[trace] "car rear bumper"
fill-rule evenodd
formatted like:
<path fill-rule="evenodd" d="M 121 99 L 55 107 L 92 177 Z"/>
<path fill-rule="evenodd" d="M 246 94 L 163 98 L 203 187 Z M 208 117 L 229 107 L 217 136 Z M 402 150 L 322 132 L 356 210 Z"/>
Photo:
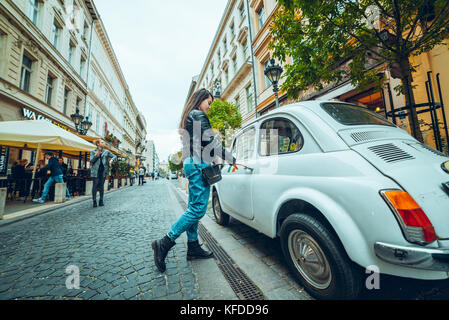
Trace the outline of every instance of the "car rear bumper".
<path fill-rule="evenodd" d="M 377 257 L 387 262 L 394 264 L 408 267 L 418 269 L 449 272 L 449 248 L 428 248 L 413 246 L 399 246 L 380 242 L 376 242 L 374 246 L 375 253 Z"/>

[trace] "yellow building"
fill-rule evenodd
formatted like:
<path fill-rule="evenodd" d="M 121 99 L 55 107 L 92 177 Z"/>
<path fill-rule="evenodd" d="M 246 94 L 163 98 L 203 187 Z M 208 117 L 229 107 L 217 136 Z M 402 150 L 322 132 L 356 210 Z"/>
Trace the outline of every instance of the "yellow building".
<path fill-rule="evenodd" d="M 259 114 L 265 114 L 275 108 L 275 100 L 273 88 L 264 74 L 264 70 L 272 54 L 268 46 L 271 40 L 270 27 L 274 15 L 279 8 L 276 0 L 250 0 L 251 23 L 254 31 L 254 35 L 252 44 L 255 58 L 255 62 L 257 97 L 257 110 Z M 405 106 L 405 97 L 401 95 L 397 96 L 393 88 L 400 84 L 400 79 L 392 79 L 389 67 L 385 65 L 376 66 L 380 73 L 384 73 L 387 80 L 385 88 L 382 92 L 376 92 L 373 87 L 363 91 L 358 90 L 348 81 L 334 85 L 330 85 L 319 91 L 312 89 L 302 92 L 297 101 L 310 100 L 330 100 L 334 99 L 358 104 L 366 107 L 385 116 L 393 109 L 397 109 Z M 417 104 L 428 103 L 428 96 L 426 86 L 428 79 L 428 71 L 432 83 L 433 95 L 436 102 L 444 101 L 444 111 L 447 123 L 449 120 L 449 67 L 449 39 L 444 44 L 436 47 L 431 51 L 411 58 L 412 65 L 418 65 L 417 72 L 413 74 L 415 99 Z M 427 126 L 432 123 L 430 113 L 418 114 L 419 120 L 423 121 L 422 129 L 425 142 L 435 148 L 433 131 Z M 410 132 L 407 118 L 397 116 L 394 121 L 402 128 Z M 287 98 L 286 93 L 280 92 L 279 96 L 280 106 L 295 102 Z M 443 112 L 441 108 L 437 112 L 438 120 L 443 123 Z M 437 74 L 440 82 L 441 96 L 440 100 L 437 82 Z M 445 139 L 445 132 L 441 126 L 441 136 Z M 287 63 L 292 63 L 292 59 L 287 58 Z M 394 120 L 389 115 L 388 120 Z M 417 108 L 422 111 L 425 108 Z"/>

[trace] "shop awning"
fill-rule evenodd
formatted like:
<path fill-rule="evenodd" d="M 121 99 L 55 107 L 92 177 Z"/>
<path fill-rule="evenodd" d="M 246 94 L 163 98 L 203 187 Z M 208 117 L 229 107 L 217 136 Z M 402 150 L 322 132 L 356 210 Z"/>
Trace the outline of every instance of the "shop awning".
<path fill-rule="evenodd" d="M 39 148 L 46 150 L 57 150 L 81 152 L 89 152 L 95 149 L 95 145 L 92 144 L 74 134 L 71 133 L 45 120 L 25 120 L 21 121 L 6 121 L 0 122 L 0 145 L 15 147 L 23 147 L 35 149 Z"/>
<path fill-rule="evenodd" d="M 105 149 L 109 150 L 110 151 L 115 155 L 119 157 L 125 157 L 128 156 L 117 148 L 111 145 L 107 142 L 105 140 Z M 89 142 L 93 143 L 97 140 L 103 138 L 84 135 L 79 135 L 77 136 Z"/>

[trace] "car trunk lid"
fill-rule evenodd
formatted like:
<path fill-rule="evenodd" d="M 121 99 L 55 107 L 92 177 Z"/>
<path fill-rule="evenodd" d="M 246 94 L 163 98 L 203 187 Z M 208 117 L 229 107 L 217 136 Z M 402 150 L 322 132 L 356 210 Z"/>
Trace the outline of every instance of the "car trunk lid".
<path fill-rule="evenodd" d="M 372 141 L 361 143 L 355 143 L 350 147 L 368 161 L 381 172 L 395 181 L 407 192 L 411 195 L 424 211 L 432 223 L 439 238 L 449 238 L 449 191 L 445 189 L 444 184 L 449 184 L 449 174 L 442 169 L 442 164 L 449 160 L 449 157 L 428 146 L 421 143 L 409 136 L 404 138 L 397 134 L 397 138 L 383 139 L 375 139 Z"/>

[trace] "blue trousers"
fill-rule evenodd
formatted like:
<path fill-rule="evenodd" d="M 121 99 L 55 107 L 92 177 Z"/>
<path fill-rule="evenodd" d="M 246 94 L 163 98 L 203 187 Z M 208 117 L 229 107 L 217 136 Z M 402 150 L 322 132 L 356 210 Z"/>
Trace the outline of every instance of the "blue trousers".
<path fill-rule="evenodd" d="M 189 181 L 189 188 L 188 207 L 184 214 L 180 217 L 178 221 L 173 224 L 168 234 L 167 234 L 172 240 L 176 240 L 183 232 L 187 233 L 188 241 L 194 241 L 198 240 L 198 222 L 205 214 L 207 210 L 210 193 L 210 186 L 205 184 L 202 178 L 201 169 L 210 166 L 210 164 L 203 162 L 200 163 L 198 159 L 190 157 L 185 159 L 183 165 L 186 176 Z M 197 164 L 198 168 L 194 165 L 193 160 Z"/>
<path fill-rule="evenodd" d="M 44 202 L 49 192 L 51 186 L 54 182 L 59 183 L 64 183 L 63 179 L 63 175 L 59 175 L 61 176 L 54 176 L 56 177 L 51 176 L 47 181 L 44 186 L 44 190 L 41 197 L 41 198 Z M 70 198 L 70 194 L 68 188 L 66 188 L 66 198 Z"/>

